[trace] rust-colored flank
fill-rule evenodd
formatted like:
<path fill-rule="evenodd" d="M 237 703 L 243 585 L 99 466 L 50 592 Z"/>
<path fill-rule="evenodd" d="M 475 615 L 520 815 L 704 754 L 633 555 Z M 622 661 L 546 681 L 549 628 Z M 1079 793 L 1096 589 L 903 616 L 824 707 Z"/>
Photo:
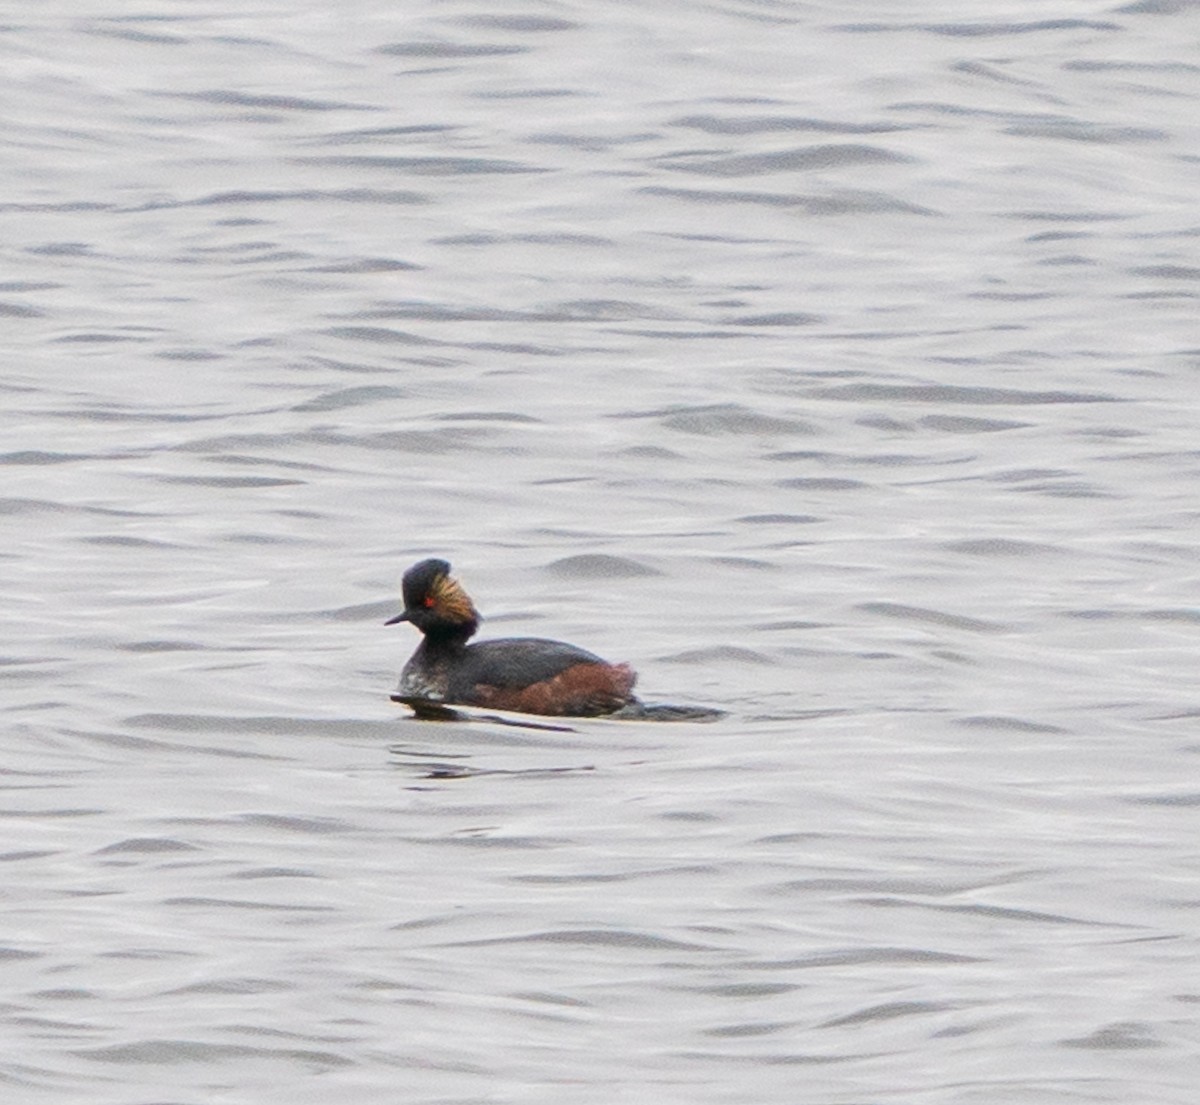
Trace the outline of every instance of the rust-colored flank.
<path fill-rule="evenodd" d="M 551 678 L 522 687 L 500 687 L 479 683 L 474 686 L 473 704 L 499 709 L 551 716 L 598 716 L 611 713 L 629 704 L 636 675 L 628 664 L 612 664 L 600 662 L 575 664 Z"/>

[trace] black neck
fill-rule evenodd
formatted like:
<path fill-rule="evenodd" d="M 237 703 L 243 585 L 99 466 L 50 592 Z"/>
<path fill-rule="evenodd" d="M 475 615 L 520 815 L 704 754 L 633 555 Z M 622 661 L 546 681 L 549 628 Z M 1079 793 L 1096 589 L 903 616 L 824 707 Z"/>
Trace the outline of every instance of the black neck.
<path fill-rule="evenodd" d="M 424 647 L 431 652 L 456 651 L 463 648 L 476 631 L 478 623 L 474 621 L 457 624 L 438 624 L 424 629 Z"/>

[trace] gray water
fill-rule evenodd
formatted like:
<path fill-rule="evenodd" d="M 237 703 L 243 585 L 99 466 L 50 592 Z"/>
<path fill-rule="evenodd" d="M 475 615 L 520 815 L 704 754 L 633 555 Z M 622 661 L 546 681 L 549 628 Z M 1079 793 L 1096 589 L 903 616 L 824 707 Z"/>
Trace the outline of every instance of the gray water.
<path fill-rule="evenodd" d="M 6 1102 L 823 1105 L 1090 1102 L 1193 1105 L 1198 1071 L 1198 635 L 1198 5 L 1180 0 L 985 4 L 723 0 L 712 3 L 150 2 L 123 10 L 83 2 L 11 5 L 0 32 L 4 590 L 0 1092 Z M 417 722 L 387 698 L 416 634 L 391 626 L 402 570 L 428 554 L 449 558 L 496 635 L 557 636 L 638 668 L 644 698 L 726 710 L 711 724 L 585 721 L 564 732 L 487 721 Z"/>

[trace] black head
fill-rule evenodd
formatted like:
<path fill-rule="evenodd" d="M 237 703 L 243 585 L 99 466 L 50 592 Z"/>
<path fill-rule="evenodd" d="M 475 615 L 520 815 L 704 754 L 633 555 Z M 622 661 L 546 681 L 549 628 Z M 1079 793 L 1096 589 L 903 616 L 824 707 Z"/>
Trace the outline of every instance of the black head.
<path fill-rule="evenodd" d="M 473 635 L 480 619 L 469 596 L 450 575 L 451 565 L 442 559 L 427 559 L 411 567 L 403 576 L 402 589 L 405 610 L 385 623 L 389 625 L 407 621 L 426 634 Z"/>

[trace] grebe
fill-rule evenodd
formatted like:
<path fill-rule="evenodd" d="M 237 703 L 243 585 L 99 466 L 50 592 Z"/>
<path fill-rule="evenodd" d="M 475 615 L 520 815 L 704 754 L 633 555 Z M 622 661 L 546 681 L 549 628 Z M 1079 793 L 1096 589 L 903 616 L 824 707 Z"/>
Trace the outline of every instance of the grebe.
<path fill-rule="evenodd" d="M 384 624 L 412 623 L 425 637 L 404 668 L 395 697 L 449 705 L 478 706 L 550 716 L 602 716 L 640 703 L 631 693 L 637 676 L 627 664 L 611 664 L 592 653 L 563 642 L 539 638 L 507 638 L 468 644 L 482 620 L 468 595 L 450 574 L 451 564 L 441 559 L 426 559 L 409 568 L 402 580 L 404 611 Z"/>

